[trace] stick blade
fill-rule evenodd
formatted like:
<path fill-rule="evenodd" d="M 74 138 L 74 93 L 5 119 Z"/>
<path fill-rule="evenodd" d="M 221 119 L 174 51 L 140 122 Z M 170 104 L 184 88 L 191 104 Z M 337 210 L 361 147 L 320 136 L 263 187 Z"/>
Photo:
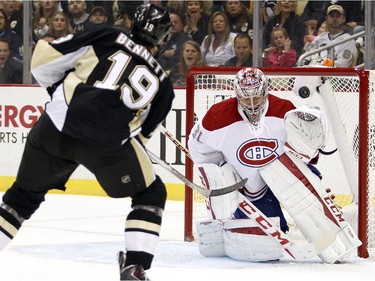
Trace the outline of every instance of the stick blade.
<path fill-rule="evenodd" d="M 212 190 L 210 192 L 208 197 L 213 197 L 223 195 L 234 191 L 239 189 L 239 188 L 243 187 L 246 182 L 249 179 L 245 178 L 233 185 L 228 186 L 220 189 Z"/>

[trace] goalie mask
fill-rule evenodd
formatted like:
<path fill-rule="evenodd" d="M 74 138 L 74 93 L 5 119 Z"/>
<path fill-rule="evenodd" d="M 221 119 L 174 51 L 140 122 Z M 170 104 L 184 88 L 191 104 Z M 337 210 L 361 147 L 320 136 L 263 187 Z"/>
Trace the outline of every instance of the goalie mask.
<path fill-rule="evenodd" d="M 150 47 L 159 47 L 167 42 L 170 37 L 171 33 L 171 22 L 169 12 L 162 8 L 153 4 L 148 4 L 144 5 L 140 5 L 137 9 L 132 23 L 132 27 L 130 33 L 132 38 Z"/>
<path fill-rule="evenodd" d="M 234 82 L 234 89 L 240 106 L 243 110 L 248 118 L 251 124 L 255 126 L 258 126 L 262 115 L 265 109 L 265 105 L 267 100 L 268 93 L 267 80 L 263 72 L 256 68 L 244 68 L 237 73 Z"/>

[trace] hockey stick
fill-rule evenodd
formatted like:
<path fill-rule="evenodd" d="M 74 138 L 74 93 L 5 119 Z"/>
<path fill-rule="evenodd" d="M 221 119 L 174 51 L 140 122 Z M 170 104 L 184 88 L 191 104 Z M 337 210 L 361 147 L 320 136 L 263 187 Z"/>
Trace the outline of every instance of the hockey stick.
<path fill-rule="evenodd" d="M 160 124 L 157 128 L 158 128 L 158 130 L 176 145 L 181 151 L 185 153 L 188 158 L 192 160 L 191 156 L 188 150 L 184 147 L 182 143 L 177 140 L 172 133 L 168 131 L 165 127 Z"/>
<path fill-rule="evenodd" d="M 302 260 L 314 257 L 318 255 L 323 249 L 317 246 L 320 244 L 311 242 L 311 243 L 300 245 L 295 243 L 288 238 L 284 232 L 282 232 L 280 228 L 271 221 L 250 201 L 243 195 L 239 192 L 242 201 L 239 205 L 239 207 L 244 214 L 250 219 L 254 221 L 268 236 L 272 238 L 293 258 L 297 260 Z M 166 136 L 183 152 L 191 159 L 189 151 L 168 131 L 160 124 L 157 128 Z"/>
<path fill-rule="evenodd" d="M 183 175 L 171 166 L 166 163 L 153 153 L 151 151 L 147 150 L 147 152 L 151 159 L 181 180 L 182 181 L 191 188 L 196 191 L 202 195 L 206 197 L 211 197 L 223 195 L 234 191 L 240 188 L 247 182 L 247 178 L 244 179 L 237 183 L 236 184 L 219 189 L 215 190 L 209 190 L 201 187 L 189 180 Z"/>

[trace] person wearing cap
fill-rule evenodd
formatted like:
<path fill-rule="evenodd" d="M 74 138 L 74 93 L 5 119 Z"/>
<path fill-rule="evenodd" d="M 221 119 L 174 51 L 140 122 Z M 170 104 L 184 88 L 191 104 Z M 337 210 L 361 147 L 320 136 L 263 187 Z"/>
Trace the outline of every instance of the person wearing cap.
<path fill-rule="evenodd" d="M 327 8 L 326 18 L 328 31 L 318 35 L 311 43 L 311 47 L 306 51 L 308 52 L 314 49 L 318 49 L 327 45 L 347 39 L 350 35 L 345 30 L 345 21 L 346 21 L 344 9 L 340 5 L 334 4 Z M 355 40 L 351 40 L 349 41 L 338 45 L 330 49 L 324 50 L 317 54 L 307 57 L 303 63 L 303 64 L 314 65 L 324 65 L 324 61 L 327 59 L 333 59 L 333 67 L 352 67 L 355 65 L 357 56 L 358 56 Z"/>
<path fill-rule="evenodd" d="M 103 6 L 96 6 L 91 10 L 91 14 L 89 19 L 92 25 L 96 25 L 107 24 L 108 19 L 107 14 Z"/>

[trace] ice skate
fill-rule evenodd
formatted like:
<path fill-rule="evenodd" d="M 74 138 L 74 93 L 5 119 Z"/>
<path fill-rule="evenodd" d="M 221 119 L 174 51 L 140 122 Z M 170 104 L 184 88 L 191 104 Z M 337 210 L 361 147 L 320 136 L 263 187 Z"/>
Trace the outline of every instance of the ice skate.
<path fill-rule="evenodd" d="M 124 252 L 120 251 L 118 254 L 118 258 L 120 273 L 120 280 L 138 280 L 151 281 L 147 276 L 145 270 L 144 270 L 142 265 L 130 265 L 125 267 L 125 261 L 126 257 Z"/>

